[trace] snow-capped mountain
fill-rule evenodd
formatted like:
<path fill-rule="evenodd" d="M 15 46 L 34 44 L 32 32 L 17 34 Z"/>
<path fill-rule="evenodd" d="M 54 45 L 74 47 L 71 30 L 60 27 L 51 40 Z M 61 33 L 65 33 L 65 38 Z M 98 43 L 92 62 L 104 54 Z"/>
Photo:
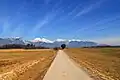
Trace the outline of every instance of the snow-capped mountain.
<path fill-rule="evenodd" d="M 49 47 L 49 48 L 60 47 L 62 43 L 63 44 L 66 44 L 68 48 L 69 47 L 86 47 L 93 46 L 97 46 L 97 43 L 89 41 L 82 41 L 74 39 L 70 40 L 62 39 L 58 39 L 51 41 L 53 40 L 49 40 L 44 38 L 37 38 L 33 40 L 21 40 L 23 39 L 16 37 L 18 38 L 0 38 L 0 45 L 11 44 L 20 44 L 24 45 L 29 44 L 34 44 L 36 46 Z"/>
<path fill-rule="evenodd" d="M 30 41 L 33 42 L 42 42 L 49 43 L 53 43 L 53 41 L 43 38 L 36 38 L 33 40 Z"/>
<path fill-rule="evenodd" d="M 70 40 L 62 39 L 57 39 L 53 41 L 43 38 L 37 38 L 33 40 L 32 39 L 33 44 L 35 44 L 37 46 L 41 46 L 53 48 L 54 47 L 60 47 L 62 43 L 63 44 L 66 44 L 68 48 L 69 47 L 84 47 L 95 46 L 99 45 L 97 43 L 89 41 L 82 41 L 74 39 Z"/>

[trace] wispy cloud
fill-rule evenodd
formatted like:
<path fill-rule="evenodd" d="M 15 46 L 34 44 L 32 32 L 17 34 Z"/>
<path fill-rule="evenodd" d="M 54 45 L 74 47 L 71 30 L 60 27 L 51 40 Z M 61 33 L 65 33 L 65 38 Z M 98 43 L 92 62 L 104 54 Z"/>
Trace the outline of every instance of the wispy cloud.
<path fill-rule="evenodd" d="M 21 19 L 21 15 L 20 17 L 22 11 L 24 10 L 26 5 L 28 4 L 24 1 L 25 2 L 22 2 L 20 7 L 14 12 L 13 16 L 9 16 L 3 17 L 2 24 L 2 31 L 0 35 L 0 36 L 5 37 L 9 37 L 13 35 L 13 33 L 18 33 L 16 35 L 20 33 L 23 33 L 21 32 L 17 32 L 20 30 L 14 31 L 20 27 L 15 26 L 13 27 L 14 24 L 17 24 L 15 23 L 19 21 L 20 22 L 19 20 Z M 22 23 L 18 24 L 18 25 L 22 25 L 20 24 Z M 14 27 L 15 27 L 15 28 L 14 29 Z"/>
<path fill-rule="evenodd" d="M 52 12 L 53 13 L 50 13 L 44 16 L 45 17 L 41 20 L 38 20 L 38 21 L 34 27 L 33 25 L 33 29 L 31 33 L 34 35 L 35 34 L 43 28 L 43 27 L 47 26 L 48 28 L 48 24 L 52 22 L 53 19 L 54 21 L 54 17 L 55 18 L 57 14 Z"/>
<path fill-rule="evenodd" d="M 75 8 L 71 10 L 72 11 L 67 13 L 67 15 L 64 16 L 59 19 L 60 22 L 62 20 L 62 21 L 68 19 L 68 18 L 71 18 L 71 20 L 74 20 L 75 18 L 79 17 L 85 14 L 87 14 L 88 12 L 91 12 L 92 10 L 97 9 L 103 2 L 105 2 L 106 0 L 99 0 L 99 1 L 89 5 L 89 6 L 85 6 L 82 10 L 77 13 L 75 12 L 82 8 L 83 4 L 78 4 Z M 71 7 L 71 5 L 68 6 L 69 9 Z M 64 8 L 63 8 L 64 9 Z M 64 10 L 63 10 L 64 11 Z"/>
<path fill-rule="evenodd" d="M 99 21 L 92 25 L 90 25 L 85 28 L 81 28 L 76 31 L 77 32 L 82 31 L 86 31 L 91 29 L 94 30 L 92 29 L 97 29 L 97 31 L 101 30 L 105 30 L 103 29 L 110 27 L 108 26 L 107 26 L 103 28 L 102 29 L 102 25 L 106 25 L 111 24 L 116 21 L 120 20 L 120 16 L 115 16 L 113 17 L 112 17 L 100 20 Z M 98 28 L 99 28 L 99 29 L 98 30 Z"/>
<path fill-rule="evenodd" d="M 96 23 L 94 26 L 91 27 L 91 28 L 94 28 L 97 29 L 97 31 L 105 30 L 105 29 L 109 28 L 110 26 L 106 26 L 105 28 L 104 25 L 113 24 L 113 22 L 116 22 L 117 21 L 120 20 L 120 16 L 115 16 L 110 18 L 112 18 L 104 19 L 104 20 L 102 20 Z M 103 26 L 103 27 L 102 27 Z M 104 27 L 104 28 L 103 27 Z"/>
<path fill-rule="evenodd" d="M 58 6 L 60 5 L 62 0 L 59 0 L 53 7 L 50 11 L 46 13 L 42 20 L 38 20 L 38 21 L 35 26 L 33 30 L 32 29 L 32 33 L 34 33 L 41 29 L 42 27 L 46 27 L 44 26 L 46 25 L 52 21 L 53 19 L 54 21 L 54 19 L 57 15 L 59 11 L 59 10 L 62 8 Z M 44 0 L 46 4 L 47 3 L 48 4 L 51 0 Z"/>
<path fill-rule="evenodd" d="M 76 6 L 72 11 L 68 13 L 68 17 L 69 16 L 76 12 L 76 11 L 80 6 L 81 8 L 81 4 L 80 4 Z"/>
<path fill-rule="evenodd" d="M 42 21 L 38 21 L 38 23 L 36 24 L 34 29 L 32 30 L 35 31 L 43 27 L 45 27 L 43 26 L 49 22 L 49 21 L 48 17 L 45 17 Z"/>
<path fill-rule="evenodd" d="M 84 32 L 84 35 L 86 35 L 90 34 L 94 35 L 94 33 L 97 33 L 101 31 L 108 30 L 111 28 L 116 28 L 119 26 L 109 26 L 112 25 L 114 22 L 119 21 L 120 21 L 120 16 L 114 16 L 104 19 L 102 19 L 93 24 L 86 26 L 80 28 L 75 31 L 74 37 L 77 37 L 81 35 L 82 37 L 83 34 L 77 34 L 83 32 Z M 118 25 L 120 25 L 119 23 Z"/>
<path fill-rule="evenodd" d="M 95 9 L 99 7 L 102 3 L 106 1 L 107 0 L 99 0 L 98 2 L 91 4 L 88 6 L 84 8 L 82 9 L 84 10 L 82 10 L 75 15 L 74 18 L 81 16 L 88 13 L 89 12 L 90 12 Z"/>
<path fill-rule="evenodd" d="M 75 13 L 77 9 L 82 5 L 80 4 L 78 5 L 72 10 L 65 15 L 60 17 L 57 21 L 64 21 L 70 17 L 72 17 L 73 13 Z M 65 13 L 65 7 L 61 7 L 57 9 L 59 12 L 59 14 Z M 72 7 L 72 4 L 71 4 L 67 6 L 66 9 L 68 9 Z"/>
<path fill-rule="evenodd" d="M 23 24 L 18 24 L 18 26 L 12 27 L 12 25 L 13 23 L 9 21 L 11 20 L 8 19 L 3 22 L 2 31 L 0 35 L 2 37 L 12 37 L 21 36 L 25 36 L 21 34 L 25 34 L 23 32 L 24 28 Z"/>

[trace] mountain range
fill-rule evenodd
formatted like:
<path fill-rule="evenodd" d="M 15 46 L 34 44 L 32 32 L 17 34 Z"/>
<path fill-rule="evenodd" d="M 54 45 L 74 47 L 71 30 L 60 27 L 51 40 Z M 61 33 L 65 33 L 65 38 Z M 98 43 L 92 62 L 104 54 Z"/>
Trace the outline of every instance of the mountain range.
<path fill-rule="evenodd" d="M 76 47 L 74 48 L 79 47 L 85 47 L 96 46 L 99 44 L 94 42 L 88 41 L 82 41 L 73 39 L 73 40 L 58 39 L 53 41 L 43 38 L 37 38 L 33 40 L 24 40 L 18 37 L 15 38 L 0 38 L 0 45 L 13 44 L 19 44 L 24 45 L 29 44 L 33 44 L 38 47 L 40 46 L 45 47 L 53 48 L 56 47 L 60 47 L 62 43 L 63 44 L 66 44 L 68 48 L 69 47 L 71 48 Z"/>

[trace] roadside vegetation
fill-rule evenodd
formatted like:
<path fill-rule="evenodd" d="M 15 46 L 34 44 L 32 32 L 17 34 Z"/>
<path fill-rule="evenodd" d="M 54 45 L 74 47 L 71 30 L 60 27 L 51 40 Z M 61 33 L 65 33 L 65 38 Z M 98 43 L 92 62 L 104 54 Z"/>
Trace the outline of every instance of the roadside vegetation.
<path fill-rule="evenodd" d="M 76 62 L 78 63 L 81 68 L 82 66 L 84 70 L 88 72 L 91 76 L 95 78 L 95 80 L 120 80 L 120 48 L 70 48 L 72 49 L 67 49 L 65 50 L 66 52 L 70 57 L 71 58 Z"/>
<path fill-rule="evenodd" d="M 42 80 L 46 72 L 54 58 L 56 54 L 57 53 L 53 50 L 51 50 L 47 49 L 49 50 L 38 49 L 34 50 L 34 49 L 29 50 L 28 48 L 27 50 L 21 49 L 3 49 L 5 50 L 0 50 L 0 80 Z"/>

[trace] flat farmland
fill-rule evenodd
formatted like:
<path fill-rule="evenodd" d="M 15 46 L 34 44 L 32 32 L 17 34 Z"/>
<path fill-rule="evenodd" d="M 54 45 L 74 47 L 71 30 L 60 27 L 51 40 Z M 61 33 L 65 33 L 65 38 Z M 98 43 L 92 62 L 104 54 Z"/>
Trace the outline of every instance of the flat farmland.
<path fill-rule="evenodd" d="M 9 49 L 11 50 L 7 49 L 9 50 L 0 50 L 0 80 L 42 80 L 44 75 L 45 75 L 46 72 L 54 58 L 56 54 L 56 52 L 52 50 L 41 49 L 31 50 L 27 49 L 29 50 L 19 49 Z"/>
<path fill-rule="evenodd" d="M 120 48 L 72 48 L 70 49 L 66 49 L 65 51 L 69 56 L 72 59 L 76 62 L 77 62 L 77 64 L 78 66 L 83 68 L 86 72 L 91 75 L 91 77 L 95 78 L 95 80 L 120 80 Z"/>

